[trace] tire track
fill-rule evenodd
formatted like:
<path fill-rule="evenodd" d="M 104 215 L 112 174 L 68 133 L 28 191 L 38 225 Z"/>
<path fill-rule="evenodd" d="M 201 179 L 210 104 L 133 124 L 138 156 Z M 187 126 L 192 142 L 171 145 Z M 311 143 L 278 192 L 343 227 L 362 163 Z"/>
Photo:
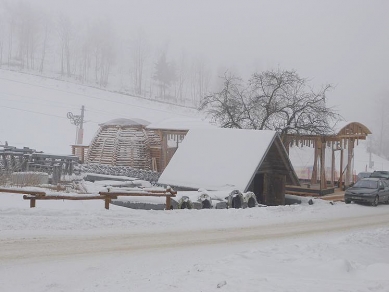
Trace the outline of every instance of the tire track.
<path fill-rule="evenodd" d="M 374 215 L 336 219 L 324 221 L 294 222 L 242 228 L 202 230 L 148 234 L 142 233 L 105 236 L 88 236 L 43 238 L 28 238 L 0 241 L 0 261 L 31 260 L 48 260 L 53 257 L 64 258 L 71 256 L 116 253 L 132 253 L 142 251 L 151 251 L 168 249 L 187 248 L 198 246 L 239 243 L 277 239 L 283 239 L 327 233 L 346 231 L 359 228 L 384 227 L 389 227 L 389 214 L 378 214 Z"/>

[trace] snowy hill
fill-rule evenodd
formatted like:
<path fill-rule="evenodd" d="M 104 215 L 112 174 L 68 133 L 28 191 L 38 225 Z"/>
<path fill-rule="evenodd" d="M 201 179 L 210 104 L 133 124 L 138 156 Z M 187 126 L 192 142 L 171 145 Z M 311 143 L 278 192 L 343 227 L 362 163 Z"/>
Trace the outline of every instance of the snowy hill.
<path fill-rule="evenodd" d="M 169 118 L 203 118 L 197 110 L 146 99 L 107 91 L 69 82 L 61 81 L 33 75 L 0 69 L 0 98 L 1 102 L 0 109 L 1 122 L 0 129 L 0 145 L 7 141 L 9 145 L 20 147 L 28 147 L 49 153 L 62 154 L 71 154 L 71 149 L 70 145 L 75 143 L 76 128 L 67 117 L 67 113 L 71 112 L 75 115 L 80 115 L 81 105 L 85 106 L 84 144 L 89 144 L 100 124 L 116 118 L 138 118 L 146 120 L 152 123 L 158 123 Z M 355 173 L 364 171 L 383 170 L 389 169 L 389 161 L 373 154 L 371 159 L 374 163 L 373 167 L 369 169 L 369 155 L 364 141 L 360 141 L 354 152 L 354 167 Z M 313 163 L 313 149 L 308 148 L 300 149 L 293 147 L 290 152 L 291 160 L 296 170 L 310 168 Z M 331 156 L 328 152 L 326 165 L 330 166 Z M 336 157 L 339 162 L 338 151 Z"/>
<path fill-rule="evenodd" d="M 1 118 L 0 135 L 0 145 L 7 141 L 9 145 L 20 147 L 28 147 L 50 153 L 63 154 L 70 154 L 71 150 L 70 144 L 75 144 L 76 128 L 67 117 L 67 113 L 71 112 L 75 115 L 80 115 L 82 105 L 85 106 L 84 144 L 89 144 L 100 124 L 112 119 L 123 118 L 141 118 L 152 123 L 173 117 L 199 117 L 197 110 L 126 95 L 111 92 L 77 84 L 16 72 L 9 71 L 0 69 L 0 114 Z"/>

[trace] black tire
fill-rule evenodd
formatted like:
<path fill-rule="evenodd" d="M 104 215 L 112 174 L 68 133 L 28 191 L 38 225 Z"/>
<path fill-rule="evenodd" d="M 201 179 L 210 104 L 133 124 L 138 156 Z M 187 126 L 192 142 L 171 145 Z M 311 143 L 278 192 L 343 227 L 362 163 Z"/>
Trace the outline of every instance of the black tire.
<path fill-rule="evenodd" d="M 351 200 L 345 200 L 345 204 L 350 204 L 351 202 Z"/>
<path fill-rule="evenodd" d="M 373 203 L 372 201 L 372 206 L 376 207 L 378 205 L 379 201 L 379 196 L 377 195 L 374 199 Z"/>

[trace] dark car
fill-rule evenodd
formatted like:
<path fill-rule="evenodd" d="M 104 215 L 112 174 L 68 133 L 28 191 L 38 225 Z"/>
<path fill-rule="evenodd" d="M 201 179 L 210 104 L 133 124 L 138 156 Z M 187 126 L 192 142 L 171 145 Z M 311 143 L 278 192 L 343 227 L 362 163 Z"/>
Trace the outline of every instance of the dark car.
<path fill-rule="evenodd" d="M 378 178 L 385 179 L 389 180 L 389 171 L 375 171 L 371 173 L 369 177 L 372 178 Z"/>
<path fill-rule="evenodd" d="M 368 203 L 376 207 L 380 203 L 389 203 L 389 181 L 378 178 L 373 178 L 364 178 L 356 182 L 353 186 L 349 188 L 345 191 L 344 200 L 347 205 L 353 201 L 355 202 Z"/>
<path fill-rule="evenodd" d="M 357 181 L 361 179 L 371 177 L 369 176 L 373 173 L 369 172 L 361 172 L 359 173 L 358 173 L 357 177 Z"/>

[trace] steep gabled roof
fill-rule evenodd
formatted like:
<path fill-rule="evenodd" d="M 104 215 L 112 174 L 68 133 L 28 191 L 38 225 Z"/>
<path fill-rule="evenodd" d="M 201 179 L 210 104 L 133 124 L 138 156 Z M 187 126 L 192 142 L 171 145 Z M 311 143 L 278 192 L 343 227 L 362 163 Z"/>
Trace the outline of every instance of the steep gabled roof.
<path fill-rule="evenodd" d="M 174 186 L 194 188 L 204 188 L 209 190 L 236 189 L 247 191 L 254 177 L 261 165 L 274 142 L 278 141 L 276 148 L 280 153 L 284 164 L 288 164 L 285 168 L 285 172 L 291 171 L 294 176 L 289 173 L 289 181 L 296 184 L 296 176 L 287 155 L 285 148 L 283 147 L 278 135 L 275 131 L 242 130 L 242 129 L 218 129 L 191 129 L 188 133 L 159 179 L 159 183 Z"/>

